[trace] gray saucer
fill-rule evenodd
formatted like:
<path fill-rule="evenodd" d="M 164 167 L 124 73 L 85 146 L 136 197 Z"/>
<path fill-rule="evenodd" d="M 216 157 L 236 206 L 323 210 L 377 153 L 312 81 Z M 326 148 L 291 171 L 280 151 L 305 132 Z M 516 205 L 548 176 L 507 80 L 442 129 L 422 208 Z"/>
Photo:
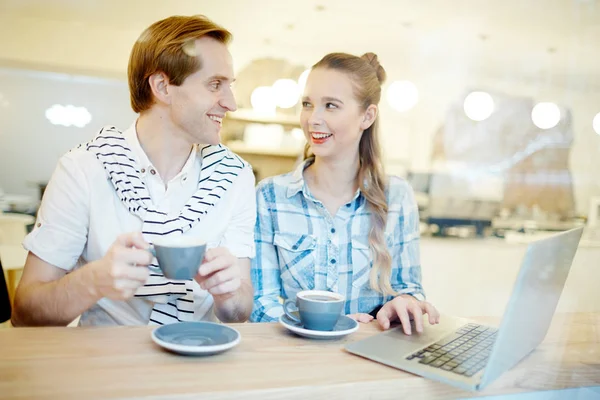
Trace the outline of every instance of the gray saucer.
<path fill-rule="evenodd" d="M 309 338 L 322 340 L 325 339 L 338 339 L 354 332 L 359 329 L 359 323 L 347 316 L 341 316 L 332 331 L 321 331 L 305 329 L 302 324 L 294 321 L 289 318 L 284 314 L 282 314 L 279 319 L 280 324 L 284 326 L 285 328 L 298 335 Z"/>
<path fill-rule="evenodd" d="M 165 349 L 184 355 L 210 355 L 219 353 L 227 350 L 237 345 L 241 339 L 240 333 L 236 330 L 225 325 L 211 322 L 183 322 L 161 326 L 155 329 L 152 333 L 152 340 Z"/>

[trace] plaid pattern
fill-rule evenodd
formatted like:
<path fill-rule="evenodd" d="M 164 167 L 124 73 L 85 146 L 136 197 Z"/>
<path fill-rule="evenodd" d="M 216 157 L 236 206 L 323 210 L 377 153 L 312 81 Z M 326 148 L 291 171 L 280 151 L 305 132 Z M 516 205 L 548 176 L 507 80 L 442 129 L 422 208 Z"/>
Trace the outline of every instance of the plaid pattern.
<path fill-rule="evenodd" d="M 313 197 L 303 179 L 303 171 L 312 161 L 308 160 L 291 173 L 263 180 L 257 187 L 257 221 L 255 229 L 256 256 L 253 260 L 251 273 L 255 291 L 253 311 L 250 318 L 254 322 L 268 322 L 277 320 L 283 311 L 280 299 L 294 298 L 299 291 L 311 289 L 333 291 L 346 296 L 345 314 L 370 312 L 394 297 L 384 296 L 369 287 L 369 273 L 372 263 L 368 241 L 368 233 L 370 229 L 370 216 L 364 196 L 358 190 L 353 200 L 340 208 L 333 218 L 321 203 Z M 391 280 L 392 288 L 399 294 L 410 294 L 421 300 L 425 298 L 421 284 L 421 272 L 419 256 L 419 225 L 418 210 L 412 189 L 406 181 L 398 177 L 390 176 L 387 193 L 389 209 L 385 237 L 392 256 L 392 269 Z"/>

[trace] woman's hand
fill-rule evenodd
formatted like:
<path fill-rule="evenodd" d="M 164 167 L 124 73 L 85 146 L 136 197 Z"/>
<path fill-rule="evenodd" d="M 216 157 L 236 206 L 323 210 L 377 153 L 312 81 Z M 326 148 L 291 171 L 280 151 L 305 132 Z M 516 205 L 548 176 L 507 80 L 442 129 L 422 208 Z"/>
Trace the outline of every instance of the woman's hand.
<path fill-rule="evenodd" d="M 365 323 L 369 323 L 375 318 L 369 314 L 363 313 L 355 313 L 357 314 L 352 314 L 346 315 L 350 318 L 353 319 L 358 322 Z"/>
<path fill-rule="evenodd" d="M 385 330 L 389 328 L 391 322 L 399 320 L 403 328 L 404 334 L 411 335 L 411 319 L 415 320 L 415 326 L 418 333 L 423 332 L 423 314 L 428 314 L 430 324 L 435 324 L 439 323 L 440 315 L 436 308 L 426 301 L 420 301 L 410 295 L 400 295 L 386 303 L 379 311 L 376 317 L 381 327 Z"/>

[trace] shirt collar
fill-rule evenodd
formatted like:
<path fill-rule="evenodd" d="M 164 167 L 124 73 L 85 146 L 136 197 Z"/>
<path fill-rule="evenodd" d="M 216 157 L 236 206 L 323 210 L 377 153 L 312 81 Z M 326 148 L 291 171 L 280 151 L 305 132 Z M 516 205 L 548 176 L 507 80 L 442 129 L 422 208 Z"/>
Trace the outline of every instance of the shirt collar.
<path fill-rule="evenodd" d="M 314 163 L 314 157 L 309 157 L 298 165 L 291 175 L 291 181 L 288 185 L 287 193 L 287 198 L 290 198 L 300 192 L 308 193 L 303 175 L 304 170 Z M 352 200 L 355 201 L 361 194 L 360 187 L 356 192 Z"/>
<path fill-rule="evenodd" d="M 137 119 L 128 129 L 123 132 L 123 136 L 126 140 L 135 158 L 138 163 L 142 173 L 142 175 L 146 175 L 150 171 L 155 169 L 142 147 L 139 141 L 136 128 Z M 198 145 L 194 145 L 189 157 L 179 174 L 174 178 L 187 175 L 196 164 L 195 162 L 197 158 L 202 156 L 198 150 Z"/>
<path fill-rule="evenodd" d="M 310 157 L 300 163 L 292 173 L 291 177 L 291 181 L 288 186 L 287 193 L 287 197 L 290 198 L 303 190 L 305 185 L 305 181 L 303 175 L 304 170 L 311 165 L 314 161 L 314 157 Z"/>

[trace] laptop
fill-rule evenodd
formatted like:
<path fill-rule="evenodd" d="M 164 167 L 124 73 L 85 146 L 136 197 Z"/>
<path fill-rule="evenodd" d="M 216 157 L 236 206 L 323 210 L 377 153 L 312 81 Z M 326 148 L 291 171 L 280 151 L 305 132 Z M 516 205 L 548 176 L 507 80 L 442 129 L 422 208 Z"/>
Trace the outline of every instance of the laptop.
<path fill-rule="evenodd" d="M 471 391 L 480 390 L 518 363 L 541 343 L 547 332 L 566 280 L 584 228 L 577 228 L 547 237 L 529 244 L 499 328 L 481 325 L 465 319 L 442 315 L 439 325 L 423 324 L 424 328 L 421 334 L 405 335 L 399 326 L 365 339 L 347 344 L 344 348 L 351 353 L 418 375 Z M 412 332 L 416 332 L 413 321 Z"/>

